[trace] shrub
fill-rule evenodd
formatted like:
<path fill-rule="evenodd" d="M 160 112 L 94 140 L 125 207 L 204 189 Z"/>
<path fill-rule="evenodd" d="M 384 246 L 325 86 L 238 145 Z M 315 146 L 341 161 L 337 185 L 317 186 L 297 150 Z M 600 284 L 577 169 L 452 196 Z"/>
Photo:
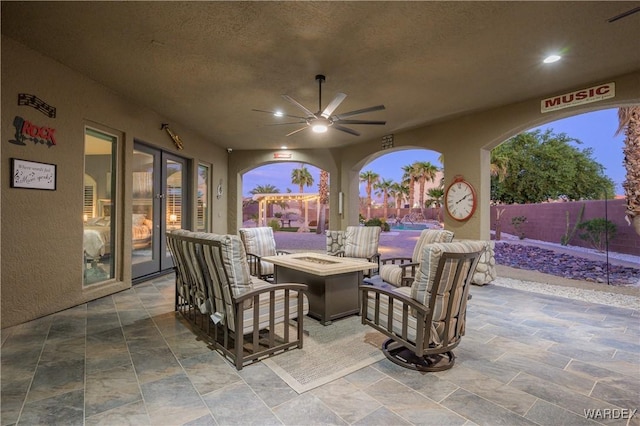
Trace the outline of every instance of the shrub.
<path fill-rule="evenodd" d="M 525 234 L 523 230 L 522 231 L 522 226 L 527 220 L 526 216 L 516 216 L 511 219 L 511 223 L 516 231 L 519 238 L 519 239 L 523 239 L 525 238 Z"/>
<path fill-rule="evenodd" d="M 274 231 L 278 231 L 280 228 L 280 221 L 276 219 L 272 219 L 268 222 L 268 226 L 272 228 Z"/>
<path fill-rule="evenodd" d="M 363 224 L 366 226 L 380 226 L 382 230 L 386 232 L 390 230 L 390 225 L 385 221 L 379 218 L 373 218 L 371 219 L 370 219 Z"/>
<path fill-rule="evenodd" d="M 587 241 L 597 250 L 601 252 L 603 251 L 608 241 L 614 238 L 618 229 L 615 224 L 603 218 L 595 218 L 588 221 L 582 222 L 578 225 L 578 229 L 583 232 L 578 235 L 583 240 Z"/>

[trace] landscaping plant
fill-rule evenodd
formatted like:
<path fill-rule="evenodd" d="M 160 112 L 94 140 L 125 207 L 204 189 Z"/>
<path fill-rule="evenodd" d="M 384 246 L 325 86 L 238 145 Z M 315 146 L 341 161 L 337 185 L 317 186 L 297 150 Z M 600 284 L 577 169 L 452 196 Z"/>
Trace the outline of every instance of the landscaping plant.
<path fill-rule="evenodd" d="M 594 248 L 600 252 L 603 252 L 608 242 L 614 238 L 618 229 L 615 224 L 603 218 L 595 218 L 588 221 L 582 222 L 578 225 L 578 229 L 583 232 L 578 235 L 583 240 L 588 241 Z"/>
<path fill-rule="evenodd" d="M 511 219 L 511 222 L 520 240 L 525 238 L 525 234 L 523 230 L 522 231 L 522 226 L 527 220 L 526 216 L 516 216 Z"/>

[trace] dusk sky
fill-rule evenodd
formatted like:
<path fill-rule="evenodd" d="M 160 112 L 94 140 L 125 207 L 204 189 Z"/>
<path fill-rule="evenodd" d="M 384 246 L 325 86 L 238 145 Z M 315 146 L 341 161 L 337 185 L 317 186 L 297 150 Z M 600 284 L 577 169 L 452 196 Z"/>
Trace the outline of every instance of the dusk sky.
<path fill-rule="evenodd" d="M 574 116 L 547 124 L 530 130 L 539 129 L 543 131 L 550 128 L 554 134 L 564 133 L 569 137 L 579 140 L 583 143 L 575 146 L 581 150 L 589 147 L 593 149 L 593 158 L 605 168 L 605 174 L 615 183 L 616 193 L 620 195 L 624 194 L 621 184 L 624 180 L 625 174 L 622 151 L 624 135 L 613 136 L 618 126 L 617 108 Z M 379 174 L 381 178 L 390 179 L 399 183 L 403 173 L 401 168 L 416 161 L 428 161 L 437 166 L 443 166 L 438 162 L 439 152 L 420 149 L 418 150 L 406 150 L 387 154 L 366 165 L 363 170 L 371 170 Z M 249 191 L 259 185 L 272 184 L 279 188 L 281 193 L 287 192 L 287 187 L 293 192 L 299 192 L 298 186 L 291 183 L 291 170 L 300 167 L 300 163 L 289 162 L 266 165 L 255 169 L 244 175 L 243 184 L 243 195 L 250 196 Z M 319 168 L 306 164 L 314 179 L 314 185 L 310 187 L 305 187 L 304 192 L 317 192 L 317 185 L 319 181 Z M 364 197 L 364 185 L 361 185 L 361 193 Z"/>

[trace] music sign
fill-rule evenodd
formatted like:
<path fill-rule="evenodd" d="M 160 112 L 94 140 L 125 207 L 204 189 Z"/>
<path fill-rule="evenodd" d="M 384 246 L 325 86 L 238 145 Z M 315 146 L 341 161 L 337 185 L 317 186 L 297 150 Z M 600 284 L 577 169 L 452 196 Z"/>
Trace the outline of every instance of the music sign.
<path fill-rule="evenodd" d="M 11 188 L 22 188 L 46 190 L 56 190 L 56 165 L 52 164 L 36 162 L 12 158 L 11 161 Z"/>

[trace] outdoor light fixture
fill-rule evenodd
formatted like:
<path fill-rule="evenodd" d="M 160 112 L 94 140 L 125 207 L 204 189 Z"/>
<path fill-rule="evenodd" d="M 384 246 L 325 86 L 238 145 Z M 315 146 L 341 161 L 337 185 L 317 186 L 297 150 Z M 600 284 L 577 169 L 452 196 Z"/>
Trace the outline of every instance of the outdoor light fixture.
<path fill-rule="evenodd" d="M 558 55 L 554 54 L 552 55 L 550 55 L 543 60 L 544 63 L 547 64 L 553 63 L 559 61 L 562 57 Z"/>
<path fill-rule="evenodd" d="M 273 115 L 277 117 L 282 117 L 284 114 L 280 111 L 275 111 Z"/>
<path fill-rule="evenodd" d="M 280 147 L 280 149 L 285 150 L 289 149 L 288 148 L 288 147 L 284 145 Z"/>

